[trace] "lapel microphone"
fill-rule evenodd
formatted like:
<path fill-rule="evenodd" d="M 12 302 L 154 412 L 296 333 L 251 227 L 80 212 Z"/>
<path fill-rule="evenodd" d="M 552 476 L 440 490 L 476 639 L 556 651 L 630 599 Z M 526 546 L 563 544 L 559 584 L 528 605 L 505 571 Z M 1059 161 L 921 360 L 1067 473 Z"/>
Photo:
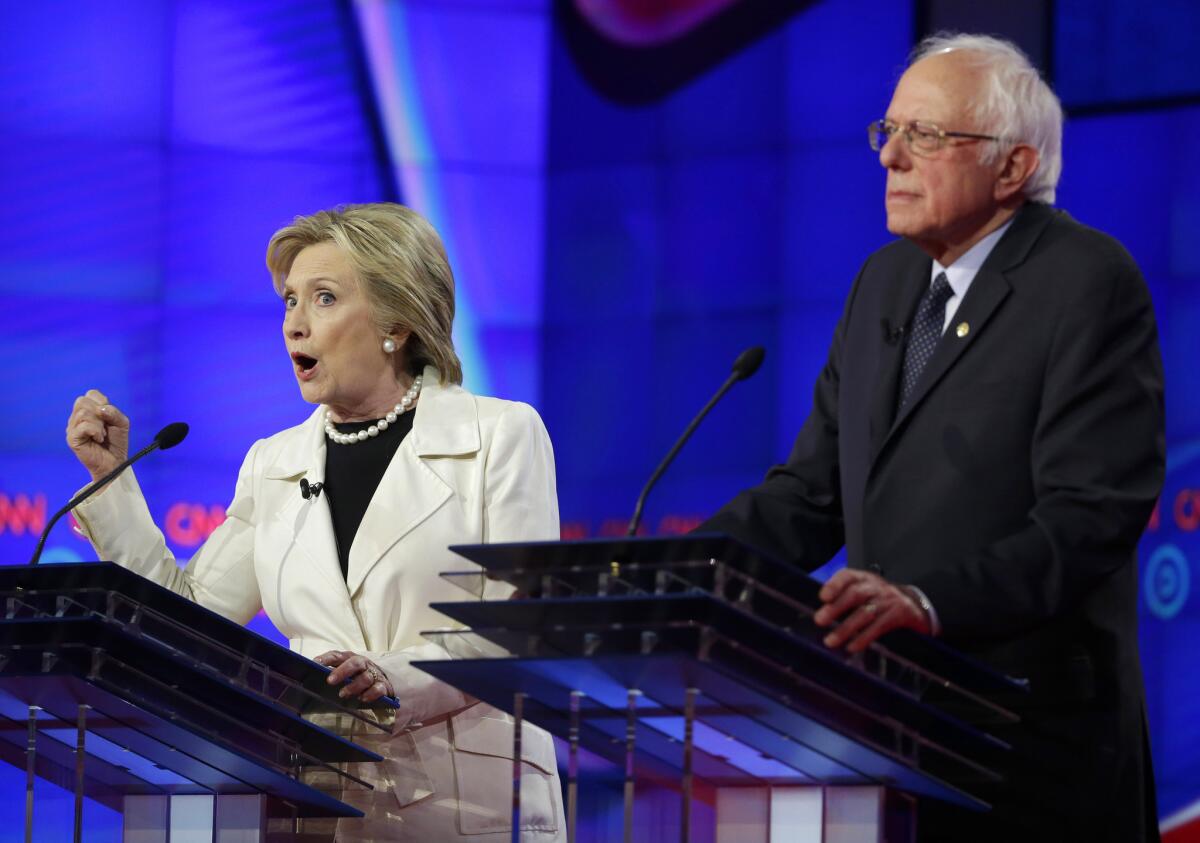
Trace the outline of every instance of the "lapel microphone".
<path fill-rule="evenodd" d="M 316 499 L 320 494 L 324 485 L 322 482 L 310 483 L 306 478 L 302 478 L 299 483 L 301 495 L 305 500 Z"/>
<path fill-rule="evenodd" d="M 904 337 L 906 330 L 905 326 L 902 324 L 896 327 L 893 327 L 890 319 L 885 318 L 881 320 L 881 325 L 883 333 L 883 338 L 886 344 L 890 345 L 894 345 L 901 341 Z"/>
<path fill-rule="evenodd" d="M 43 531 L 29 565 L 36 565 L 39 561 L 50 531 L 59 519 L 69 511 L 107 485 L 130 466 L 154 450 L 165 450 L 175 447 L 186 437 L 189 429 L 188 424 L 176 422 L 168 425 L 158 432 L 150 443 L 121 463 L 109 473 L 87 487 L 53 515 Z"/>

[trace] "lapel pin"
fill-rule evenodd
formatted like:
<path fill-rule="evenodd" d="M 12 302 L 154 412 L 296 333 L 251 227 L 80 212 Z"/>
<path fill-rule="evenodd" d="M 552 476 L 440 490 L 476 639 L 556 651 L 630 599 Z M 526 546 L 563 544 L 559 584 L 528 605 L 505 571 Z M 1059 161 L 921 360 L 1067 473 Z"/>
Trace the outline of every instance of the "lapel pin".
<path fill-rule="evenodd" d="M 959 338 L 967 337 L 971 326 L 966 322 L 960 322 L 956 328 L 956 333 Z"/>

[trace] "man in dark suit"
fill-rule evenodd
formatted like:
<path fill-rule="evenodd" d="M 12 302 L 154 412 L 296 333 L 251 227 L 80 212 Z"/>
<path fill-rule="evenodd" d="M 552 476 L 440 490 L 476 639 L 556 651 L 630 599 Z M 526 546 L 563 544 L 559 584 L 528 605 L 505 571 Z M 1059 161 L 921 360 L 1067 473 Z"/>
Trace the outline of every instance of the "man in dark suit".
<path fill-rule="evenodd" d="M 897 85 L 885 118 L 869 130 L 887 175 L 887 228 L 902 239 L 869 256 L 853 285 L 814 395 L 813 407 L 787 463 L 772 469 L 764 483 L 739 495 L 700 529 L 725 531 L 812 570 L 845 546 L 849 563 L 823 586 L 817 624 L 832 627 L 825 643 L 857 652 L 889 630 L 905 627 L 933 635 L 1030 684 L 1031 692 L 1019 705 L 1020 724 L 997 733 L 1013 745 L 1005 783 L 987 794 L 995 809 L 982 815 L 922 801 L 917 810 L 920 840 L 1141 841 L 1158 839 L 1136 635 L 1136 544 L 1160 490 L 1164 472 L 1163 387 L 1154 316 L 1144 282 L 1132 258 L 1116 241 L 1051 207 L 1058 176 L 1062 115 L 1057 99 L 1020 52 L 1005 42 L 972 35 L 927 40 Z"/>

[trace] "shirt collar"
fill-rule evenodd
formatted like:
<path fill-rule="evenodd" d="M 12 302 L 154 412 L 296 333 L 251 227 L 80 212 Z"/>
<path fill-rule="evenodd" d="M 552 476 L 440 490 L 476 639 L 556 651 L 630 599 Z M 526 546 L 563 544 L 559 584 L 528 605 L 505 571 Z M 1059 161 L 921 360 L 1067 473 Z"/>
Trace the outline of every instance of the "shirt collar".
<path fill-rule="evenodd" d="M 1001 226 L 980 240 L 961 256 L 949 267 L 945 267 L 935 260 L 932 265 L 930 278 L 932 282 L 940 273 L 945 272 L 948 282 L 956 297 L 960 298 L 966 293 L 967 289 L 993 249 L 1014 221 L 1012 217 Z"/>

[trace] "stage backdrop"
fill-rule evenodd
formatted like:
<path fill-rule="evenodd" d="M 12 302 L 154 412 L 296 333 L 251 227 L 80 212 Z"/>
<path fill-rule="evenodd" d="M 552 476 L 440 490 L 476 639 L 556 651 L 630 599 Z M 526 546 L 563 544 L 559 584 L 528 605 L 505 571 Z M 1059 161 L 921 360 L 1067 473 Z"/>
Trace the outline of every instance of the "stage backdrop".
<path fill-rule="evenodd" d="M 96 386 L 132 414 L 136 444 L 177 418 L 193 425 L 187 442 L 138 469 L 153 512 L 182 561 L 222 519 L 239 462 L 251 442 L 306 417 L 281 341 L 282 309 L 263 266 L 264 244 L 292 216 L 343 202 L 400 199 L 428 215 L 445 237 L 460 282 L 458 338 L 470 388 L 531 402 L 542 412 L 555 443 L 565 536 L 619 532 L 646 476 L 746 345 L 764 344 L 768 362 L 717 409 L 649 502 L 648 532 L 682 532 L 784 456 L 803 418 L 844 296 L 863 256 L 888 240 L 881 203 L 883 172 L 866 144 L 865 125 L 882 114 L 915 33 L 915 3 L 875 0 L 774 4 L 696 3 L 669 20 L 637 15 L 638 4 L 484 0 L 339 3 L 334 0 L 77 3 L 11 5 L 0 33 L 0 290 L 6 295 L 0 349 L 14 372 L 0 427 L 0 561 L 25 562 L 47 517 L 87 479 L 62 442 L 73 396 Z M 1142 644 L 1162 815 L 1181 841 L 1200 792 L 1200 730 L 1191 712 L 1198 688 L 1199 610 L 1192 586 L 1200 512 L 1200 373 L 1192 362 L 1200 303 L 1200 166 L 1189 143 L 1200 127 L 1199 21 L 1190 4 L 1053 3 L 1051 74 L 1070 110 L 1060 205 L 1125 242 L 1148 275 L 1159 316 L 1169 389 L 1170 475 L 1142 552 Z M 48 562 L 88 558 L 89 548 L 63 524 L 49 541 Z M 64 834 L 69 811 L 39 816 L 39 840 Z M 96 840 L 115 833 L 116 815 L 89 804 Z M 0 800 L 0 829 L 19 828 L 20 800 Z M 0 790 L 16 792 L 18 772 L 0 768 Z M 724 6 L 735 14 L 713 26 L 708 10 Z"/>

